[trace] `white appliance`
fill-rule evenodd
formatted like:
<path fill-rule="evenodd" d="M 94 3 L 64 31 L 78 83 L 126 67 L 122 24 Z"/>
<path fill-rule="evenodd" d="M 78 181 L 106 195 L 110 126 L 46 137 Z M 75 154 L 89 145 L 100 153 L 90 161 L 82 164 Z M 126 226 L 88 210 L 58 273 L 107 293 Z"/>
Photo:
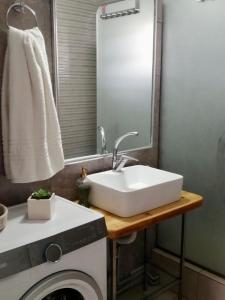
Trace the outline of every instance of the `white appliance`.
<path fill-rule="evenodd" d="M 9 209 L 9 218 L 7 226 L 0 234 L 0 300 L 77 300 L 106 300 L 107 297 L 106 292 L 107 278 L 106 269 L 106 228 L 104 219 L 102 215 L 93 211 L 73 203 L 60 197 L 56 196 L 54 200 L 55 202 L 55 211 L 52 219 L 38 221 L 28 220 L 26 213 L 27 208 L 26 204 L 15 206 Z"/>

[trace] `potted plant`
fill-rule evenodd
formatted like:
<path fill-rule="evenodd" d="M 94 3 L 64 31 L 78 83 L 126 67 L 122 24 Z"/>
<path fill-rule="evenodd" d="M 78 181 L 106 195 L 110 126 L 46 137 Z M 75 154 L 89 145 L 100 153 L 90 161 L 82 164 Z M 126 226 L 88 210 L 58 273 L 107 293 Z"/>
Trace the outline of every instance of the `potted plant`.
<path fill-rule="evenodd" d="M 51 218 L 53 213 L 54 207 L 54 198 L 55 194 L 50 192 L 47 190 L 40 188 L 40 189 L 36 191 L 29 197 L 27 202 L 28 212 L 28 217 L 29 219 L 38 220 L 46 220 Z"/>

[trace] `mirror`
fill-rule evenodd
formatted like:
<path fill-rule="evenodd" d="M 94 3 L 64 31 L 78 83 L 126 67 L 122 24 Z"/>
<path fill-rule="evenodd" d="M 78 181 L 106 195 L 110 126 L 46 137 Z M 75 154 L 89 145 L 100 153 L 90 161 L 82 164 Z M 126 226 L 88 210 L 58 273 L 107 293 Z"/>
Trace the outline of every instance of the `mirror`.
<path fill-rule="evenodd" d="M 155 77 L 154 51 L 155 47 L 155 0 L 134 0 L 112 1 L 91 0 L 87 1 L 69 0 L 55 0 L 54 5 L 55 37 L 55 56 L 57 84 L 57 106 L 62 135 L 63 146 L 66 159 L 111 152 L 116 138 L 130 131 L 139 131 L 139 136 L 126 139 L 121 145 L 121 150 L 136 149 L 146 147 L 151 147 L 153 130 L 154 83 Z M 102 132 L 105 132 L 107 150 L 102 143 Z"/>
<path fill-rule="evenodd" d="M 121 149 L 129 149 L 150 146 L 151 118 L 152 73 L 153 68 L 154 14 L 154 1 L 144 0 L 125 0 L 105 6 L 101 6 L 97 12 L 97 125 L 105 128 L 107 148 L 112 153 L 115 140 L 120 136 L 129 131 L 139 131 L 139 137 L 126 139 L 121 145 Z M 98 138 L 98 152 L 101 152 L 101 142 Z"/>

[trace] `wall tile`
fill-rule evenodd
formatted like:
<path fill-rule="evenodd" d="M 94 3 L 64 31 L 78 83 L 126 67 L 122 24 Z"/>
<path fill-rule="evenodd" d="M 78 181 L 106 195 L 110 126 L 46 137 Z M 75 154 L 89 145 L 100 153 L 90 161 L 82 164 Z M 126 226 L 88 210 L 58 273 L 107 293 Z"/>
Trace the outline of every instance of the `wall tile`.
<path fill-rule="evenodd" d="M 214 280 L 207 277 L 201 274 L 199 277 L 198 289 L 197 300 L 221 300 L 225 299 L 225 287 L 223 284 L 219 283 Z"/>
<path fill-rule="evenodd" d="M 79 162 L 72 165 L 67 165 L 64 169 L 49 180 L 34 183 L 22 184 L 12 184 L 4 177 L 4 173 L 1 142 L 1 119 L 0 122 L 0 202 L 8 206 L 14 205 L 20 203 L 25 202 L 27 198 L 33 190 L 39 187 L 45 187 L 55 192 L 59 195 L 72 200 L 76 199 L 76 181 L 79 176 L 80 171 L 83 166 L 89 170 L 89 173 L 97 172 L 111 168 L 111 158 L 100 158 L 83 162 Z M 44 35 L 49 59 L 50 68 L 52 71 L 52 46 L 51 15 L 51 0 L 27 0 L 27 4 L 31 6 L 37 13 L 39 25 Z M 130 151 L 129 155 L 133 156 L 139 159 L 140 163 L 149 165 L 156 167 L 158 163 L 158 131 L 159 101 L 157 100 L 154 108 L 156 117 L 154 127 L 155 132 L 154 139 L 154 149 L 147 149 L 136 151 Z M 17 14 L 16 16 L 12 11 L 12 15 L 10 21 L 12 25 L 25 28 L 32 26 L 33 18 L 28 14 L 23 19 L 19 19 Z M 6 31 L 0 31 L 0 92 L 1 90 L 1 76 L 7 39 Z M 5 14 L 7 9 L 14 0 L 1 0 L 0 7 L 0 27 L 6 30 L 5 21 Z M 159 89 L 157 92 L 159 98 Z M 103 2 L 100 0 L 99 4 Z"/>
<path fill-rule="evenodd" d="M 185 266 L 183 281 L 183 294 L 186 300 L 197 300 L 198 279 L 198 273 L 186 267 Z"/>

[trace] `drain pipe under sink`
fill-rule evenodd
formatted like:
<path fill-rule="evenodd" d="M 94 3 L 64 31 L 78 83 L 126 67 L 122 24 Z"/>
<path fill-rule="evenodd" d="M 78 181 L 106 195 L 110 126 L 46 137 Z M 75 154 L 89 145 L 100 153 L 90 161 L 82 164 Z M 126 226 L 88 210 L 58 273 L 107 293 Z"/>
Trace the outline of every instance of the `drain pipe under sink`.
<path fill-rule="evenodd" d="M 116 240 L 117 244 L 120 245 L 127 245 L 132 243 L 136 240 L 137 234 L 137 232 L 133 232 L 133 233 L 127 236 L 117 239 Z"/>
<path fill-rule="evenodd" d="M 127 245 L 131 244 L 136 240 L 137 236 L 137 232 L 133 232 L 132 234 L 125 236 L 121 238 L 119 238 L 115 240 L 117 245 L 117 252 L 118 250 L 117 255 L 117 274 L 120 274 L 120 270 L 119 255 L 120 249 L 123 245 Z M 118 277 L 118 286 L 123 285 L 123 282 L 120 281 Z M 132 281 L 134 280 L 130 278 Z M 136 278 L 136 276 L 133 277 Z"/>

